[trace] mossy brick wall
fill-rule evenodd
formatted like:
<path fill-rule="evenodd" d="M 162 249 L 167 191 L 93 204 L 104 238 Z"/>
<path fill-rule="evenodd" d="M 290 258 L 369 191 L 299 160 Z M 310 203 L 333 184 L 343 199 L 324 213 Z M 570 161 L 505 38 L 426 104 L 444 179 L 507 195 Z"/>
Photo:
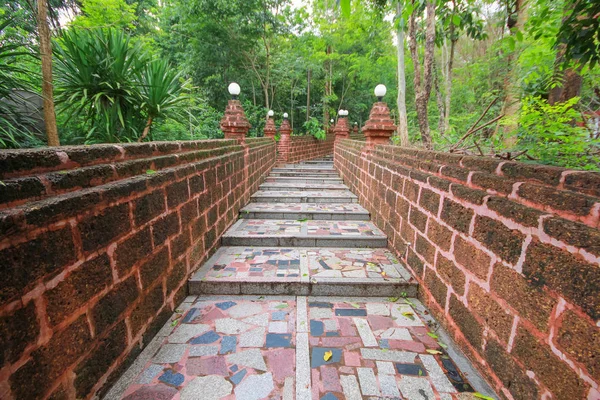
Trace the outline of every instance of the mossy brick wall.
<path fill-rule="evenodd" d="M 276 155 L 274 140 L 247 139 L 245 146 L 229 140 L 65 147 L 53 149 L 0 152 L 0 262 L 1 270 L 0 305 L 0 393 L 1 399 L 87 398 L 104 392 L 165 322 L 186 295 L 188 277 L 218 246 L 221 234 L 237 219 L 239 208 L 245 204 L 275 163 Z"/>
<path fill-rule="evenodd" d="M 290 136 L 290 140 L 286 144 L 280 141 L 278 147 L 278 156 L 277 161 L 280 163 L 297 163 L 306 160 L 322 157 L 333 154 L 335 136 L 332 134 L 328 134 L 325 140 L 318 140 L 312 136 Z"/>
<path fill-rule="evenodd" d="M 599 399 L 600 372 L 600 174 L 479 157 L 473 157 L 408 149 L 389 145 L 366 149 L 364 141 L 342 140 L 335 147 L 335 166 L 372 215 L 376 224 L 389 235 L 389 243 L 420 282 L 420 294 L 438 320 L 448 329 L 459 344 L 505 398 L 524 399 Z"/>

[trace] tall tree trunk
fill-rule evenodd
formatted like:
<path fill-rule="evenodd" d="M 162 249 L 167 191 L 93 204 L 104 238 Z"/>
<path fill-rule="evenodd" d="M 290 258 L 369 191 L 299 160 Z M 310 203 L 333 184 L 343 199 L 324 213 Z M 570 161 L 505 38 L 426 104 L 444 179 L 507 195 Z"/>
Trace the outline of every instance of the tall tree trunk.
<path fill-rule="evenodd" d="M 518 124 L 516 120 L 516 116 L 521 107 L 520 96 L 520 88 L 518 82 L 518 69 L 515 65 L 517 62 L 516 51 L 508 55 L 507 60 L 508 71 L 504 81 L 505 98 L 502 113 L 510 123 L 502 125 L 503 139 L 504 146 L 511 147 L 516 145 Z M 513 35 L 515 34 L 513 28 L 520 31 L 522 30 L 526 19 L 526 10 L 527 0 L 514 0 L 512 4 L 507 4 L 507 26 Z"/>
<path fill-rule="evenodd" d="M 454 33 L 454 26 L 452 23 L 451 28 L 451 32 L 450 49 L 446 69 L 445 94 L 444 117 L 443 131 L 442 134 L 448 131 L 449 127 L 449 122 L 451 102 L 452 84 L 453 64 L 455 52 L 455 48 L 457 40 L 453 37 Z"/>
<path fill-rule="evenodd" d="M 438 128 L 440 135 L 443 135 L 445 132 L 445 117 L 446 113 L 445 111 L 444 100 L 441 93 L 439 85 L 439 80 L 437 68 L 437 64 L 434 63 L 433 78 L 433 83 L 434 89 L 436 96 L 436 103 L 439 111 Z"/>
<path fill-rule="evenodd" d="M 329 111 L 328 107 L 329 103 L 329 98 L 332 93 L 332 61 L 329 56 L 331 55 L 332 49 L 330 45 L 327 45 L 326 51 L 327 57 L 326 77 L 325 82 L 325 94 L 323 104 L 323 125 L 326 126 L 329 120 Z"/>
<path fill-rule="evenodd" d="M 427 108 L 431 92 L 432 84 L 432 72 L 434 60 L 435 32 L 435 3 L 431 1 L 427 1 L 426 6 L 426 12 L 425 51 L 423 65 L 423 75 L 421 80 L 421 68 L 418 56 L 416 37 L 416 12 L 413 12 L 409 20 L 409 46 L 414 66 L 414 74 L 415 102 L 420 131 L 423 142 L 426 148 L 431 149 L 432 143 L 427 112 Z"/>
<path fill-rule="evenodd" d="M 51 44 L 50 31 L 47 20 L 48 8 L 47 0 L 37 0 L 37 19 L 40 48 L 40 52 L 42 68 L 42 90 L 44 118 L 48 144 L 50 146 L 60 146 L 60 143 L 57 130 L 55 111 L 53 97 L 52 70 L 52 49 Z"/>
<path fill-rule="evenodd" d="M 307 99 L 306 116 L 306 120 L 307 122 L 310 118 L 310 97 L 311 77 L 311 71 L 309 68 L 307 71 Z"/>
<path fill-rule="evenodd" d="M 398 116 L 398 128 L 397 133 L 399 137 L 401 146 L 406 146 L 409 144 L 407 123 L 406 100 L 405 62 L 404 49 L 404 32 L 400 24 L 397 24 L 396 30 L 398 46 L 397 51 L 397 62 L 398 90 L 397 100 Z M 403 0 L 396 0 L 396 11 L 397 19 L 401 18 L 403 7 Z"/>

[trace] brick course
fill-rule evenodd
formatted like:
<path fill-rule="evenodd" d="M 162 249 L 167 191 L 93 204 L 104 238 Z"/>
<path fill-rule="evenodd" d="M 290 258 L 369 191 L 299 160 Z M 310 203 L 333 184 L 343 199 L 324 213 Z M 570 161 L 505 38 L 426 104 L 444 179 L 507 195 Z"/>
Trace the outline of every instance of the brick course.
<path fill-rule="evenodd" d="M 391 145 L 365 146 L 364 142 L 346 139 L 335 142 L 334 165 L 363 206 L 369 210 L 373 221 L 390 236 L 391 247 L 412 272 L 424 289 L 419 292 L 441 324 L 447 328 L 466 353 L 496 387 L 497 391 L 518 399 L 538 398 L 547 391 L 555 398 L 583 399 L 594 398 L 600 379 L 598 362 L 600 322 L 600 251 L 598 247 L 600 220 L 600 174 L 565 170 L 560 168 L 404 148 Z"/>

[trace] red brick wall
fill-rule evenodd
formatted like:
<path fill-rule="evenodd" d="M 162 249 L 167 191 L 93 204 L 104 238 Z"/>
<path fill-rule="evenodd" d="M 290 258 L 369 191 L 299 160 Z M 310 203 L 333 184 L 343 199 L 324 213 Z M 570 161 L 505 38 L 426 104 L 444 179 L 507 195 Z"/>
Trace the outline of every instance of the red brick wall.
<path fill-rule="evenodd" d="M 370 152 L 363 152 L 364 142 L 345 140 L 335 145 L 335 165 L 372 216 L 377 225 L 389 235 L 389 243 L 420 282 L 422 299 L 474 362 L 506 398 L 537 399 L 550 392 L 555 399 L 599 399 L 600 374 L 600 174 L 484 158 L 406 149 L 395 146 L 378 146 Z"/>
<path fill-rule="evenodd" d="M 58 398 L 65 394 L 84 399 L 103 392 L 143 348 L 186 295 L 188 277 L 218 246 L 221 234 L 237 219 L 238 211 L 275 163 L 275 144 L 273 139 L 248 139 L 244 147 L 233 140 L 65 147 L 55 149 L 1 152 L 0 219 L 0 263 L 2 270 L 0 297 L 0 398 L 5 399 L 41 398 L 53 394 Z"/>
<path fill-rule="evenodd" d="M 297 163 L 302 161 L 326 156 L 333 154 L 333 149 L 335 137 L 333 134 L 329 134 L 325 140 L 318 140 L 311 136 L 290 136 L 288 142 L 280 140 L 278 147 L 278 154 L 277 161 L 280 163 Z"/>

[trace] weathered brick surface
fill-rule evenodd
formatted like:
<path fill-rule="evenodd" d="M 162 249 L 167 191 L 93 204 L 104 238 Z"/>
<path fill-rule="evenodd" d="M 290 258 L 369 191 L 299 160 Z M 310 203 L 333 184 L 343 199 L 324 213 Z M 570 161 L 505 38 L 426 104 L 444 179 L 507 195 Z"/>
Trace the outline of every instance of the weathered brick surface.
<path fill-rule="evenodd" d="M 452 331 L 465 351 L 487 376 L 492 377 L 498 391 L 504 390 L 516 399 L 535 399 L 548 390 L 558 399 L 588 399 L 586 380 L 600 386 L 600 376 L 598 371 L 597 322 L 600 318 L 599 233 L 600 173 L 566 171 L 558 168 L 384 145 L 367 148 L 363 141 L 341 140 L 335 144 L 335 165 L 362 205 L 370 211 L 373 220 L 390 238 L 391 247 L 414 274 L 420 285 L 426 289 L 419 292 L 441 323 Z M 523 335 L 528 329 L 535 340 L 525 340 Z M 451 293 L 446 314 L 444 308 L 447 293 Z M 534 379 L 527 376 L 528 369 L 536 373 Z M 571 394 L 565 389 L 569 383 L 574 389 Z M 564 360 L 555 356 L 556 351 L 562 352 Z M 553 374 L 561 376 L 550 383 Z M 548 357 L 547 367 L 542 361 Z"/>
<path fill-rule="evenodd" d="M 76 393 L 78 398 L 88 398 L 103 392 L 97 382 L 111 383 L 108 371 L 121 371 L 130 362 L 140 339 L 147 343 L 172 310 L 164 305 L 178 304 L 186 295 L 188 275 L 215 251 L 222 233 L 236 220 L 238 212 L 270 171 L 276 161 L 276 144 L 272 139 L 248 138 L 243 145 L 233 140 L 106 145 L 5 152 L 0 153 L 0 177 L 7 185 L 0 188 L 0 263 L 5 266 L 0 287 L 0 357 L 3 373 L 0 384 L 4 395 L 10 398 L 59 398 L 65 394 Z M 21 299 L 28 299 L 25 306 L 20 305 Z M 50 183 L 42 187 L 39 182 L 45 181 Z"/>
<path fill-rule="evenodd" d="M 277 159 L 278 163 L 297 163 L 301 161 L 325 156 L 332 153 L 335 139 L 335 135 L 331 134 L 327 134 L 326 140 L 318 140 L 311 136 L 289 136 L 285 139 L 279 141 L 277 148 Z"/>

